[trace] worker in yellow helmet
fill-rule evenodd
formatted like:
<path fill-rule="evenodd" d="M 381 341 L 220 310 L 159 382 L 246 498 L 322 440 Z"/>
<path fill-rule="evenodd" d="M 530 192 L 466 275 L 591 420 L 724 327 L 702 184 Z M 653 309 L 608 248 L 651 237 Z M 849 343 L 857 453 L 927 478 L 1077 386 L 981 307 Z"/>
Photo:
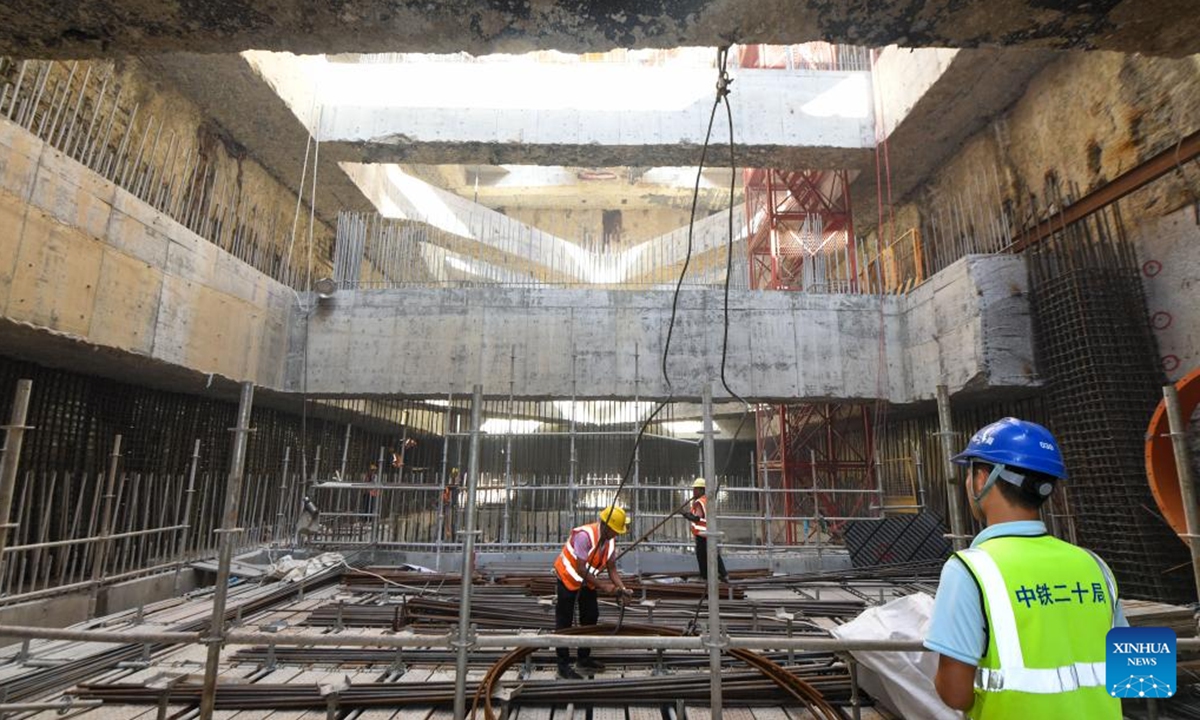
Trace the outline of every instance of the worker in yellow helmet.
<path fill-rule="evenodd" d="M 693 498 L 690 511 L 681 513 L 683 517 L 689 521 L 691 530 L 695 541 L 695 552 L 699 567 L 699 573 L 703 580 L 707 580 L 707 507 L 706 482 L 704 478 L 696 478 L 691 485 Z M 719 579 L 723 582 L 729 582 L 728 574 L 722 559 L 718 552 L 718 571 Z"/>
<path fill-rule="evenodd" d="M 622 581 L 615 563 L 615 537 L 628 532 L 628 517 L 623 508 L 609 505 L 600 512 L 597 521 L 572 529 L 554 565 L 556 576 L 556 630 L 570 628 L 574 623 L 575 609 L 578 604 L 580 626 L 595 625 L 599 620 L 598 590 L 613 594 L 621 601 L 632 595 Z M 582 677 L 576 669 L 571 667 L 569 648 L 561 647 L 556 649 L 558 664 L 558 677 L 568 679 L 578 679 Z M 592 673 L 602 671 L 605 666 L 592 658 L 589 648 L 579 648 L 576 668 Z M 600 570 L 607 570 L 609 580 L 600 579 Z"/>

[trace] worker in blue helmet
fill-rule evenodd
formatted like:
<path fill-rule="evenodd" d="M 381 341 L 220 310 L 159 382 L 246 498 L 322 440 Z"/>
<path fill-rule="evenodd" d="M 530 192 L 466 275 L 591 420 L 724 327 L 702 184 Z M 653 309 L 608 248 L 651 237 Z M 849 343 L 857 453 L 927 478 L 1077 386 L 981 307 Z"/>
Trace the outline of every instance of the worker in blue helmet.
<path fill-rule="evenodd" d="M 1106 564 L 1092 552 L 1051 536 L 1040 518 L 1040 508 L 1067 475 L 1058 442 L 1045 427 L 1026 421 L 1006 417 L 979 430 L 953 462 L 966 468 L 965 488 L 973 515 L 985 526 L 968 549 L 954 554 L 943 569 L 925 645 L 940 656 L 934 685 L 943 702 L 977 720 L 1073 718 L 1120 720 L 1121 702 L 1108 694 L 1105 684 L 1105 637 L 1111 627 L 1127 625 L 1119 605 L 1116 581 Z"/>

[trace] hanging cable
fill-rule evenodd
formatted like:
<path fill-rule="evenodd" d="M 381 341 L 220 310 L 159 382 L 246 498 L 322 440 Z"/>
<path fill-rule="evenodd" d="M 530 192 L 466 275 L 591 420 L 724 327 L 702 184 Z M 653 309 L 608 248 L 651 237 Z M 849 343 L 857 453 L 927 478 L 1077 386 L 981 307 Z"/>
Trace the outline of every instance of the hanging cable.
<path fill-rule="evenodd" d="M 729 162 L 730 172 L 727 249 L 726 256 L 726 272 L 724 282 L 723 315 L 723 340 L 720 370 L 720 379 L 727 394 L 741 402 L 743 406 L 743 411 L 735 432 L 731 437 L 726 459 L 720 474 L 726 476 L 735 451 L 737 438 L 750 412 L 750 404 L 729 386 L 726 376 L 726 367 L 730 325 L 729 308 L 729 293 L 732 274 L 732 258 L 734 239 L 733 205 L 735 196 L 736 176 L 736 167 L 734 132 L 731 106 L 728 100 L 729 85 L 732 81 L 722 69 L 722 78 L 718 82 L 718 93 L 725 106 L 729 131 Z M 723 51 L 728 52 L 728 46 Z M 715 468 L 709 471 L 715 473 Z"/>
<path fill-rule="evenodd" d="M 671 313 L 661 358 L 661 372 L 668 391 L 667 398 L 657 403 L 656 407 L 643 421 L 636 436 L 626 469 L 607 506 L 614 506 L 632 472 L 641 442 L 650 424 L 674 397 L 674 389 L 671 382 L 668 366 L 669 353 L 678 311 L 680 293 L 690 264 L 694 243 L 694 229 L 700 183 L 706 160 L 717 110 L 723 101 L 726 105 L 730 120 L 730 147 L 732 160 L 732 120 L 727 98 L 731 81 L 727 72 L 729 45 L 718 48 L 717 64 L 718 76 L 716 95 L 712 106 L 695 181 L 684 262 L 679 275 L 673 295 Z M 730 246 L 732 243 L 732 203 L 730 209 Z M 724 353 L 723 349 L 722 364 L 722 380 L 723 384 Z M 728 293 L 728 272 L 726 282 L 726 302 Z M 726 316 L 726 340 L 728 323 Z M 727 258 L 727 266 L 732 260 Z"/>

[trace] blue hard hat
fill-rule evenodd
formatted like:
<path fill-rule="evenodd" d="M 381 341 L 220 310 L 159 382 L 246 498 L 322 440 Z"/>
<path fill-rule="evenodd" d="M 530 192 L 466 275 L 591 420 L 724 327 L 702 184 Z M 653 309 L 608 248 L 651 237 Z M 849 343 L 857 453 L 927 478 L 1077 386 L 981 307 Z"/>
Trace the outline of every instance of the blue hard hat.
<path fill-rule="evenodd" d="M 1044 427 L 1035 423 L 1007 417 L 986 426 L 974 434 L 966 448 L 951 460 L 957 465 L 967 465 L 974 460 L 1003 465 L 1014 470 L 1024 470 L 1042 473 L 1060 479 L 1066 479 L 1065 467 L 1058 444 L 1052 434 Z"/>

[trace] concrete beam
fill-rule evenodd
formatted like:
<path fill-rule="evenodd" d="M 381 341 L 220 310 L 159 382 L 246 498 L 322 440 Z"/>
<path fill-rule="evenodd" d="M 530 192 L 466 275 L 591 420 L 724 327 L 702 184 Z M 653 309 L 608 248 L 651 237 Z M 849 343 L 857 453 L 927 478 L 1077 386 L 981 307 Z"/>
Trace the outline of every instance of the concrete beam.
<path fill-rule="evenodd" d="M 882 117 L 888 140 L 891 191 L 894 202 L 902 200 L 961 148 L 965 142 L 1024 95 L 1029 82 L 1056 54 L 1049 51 L 1010 52 L 996 49 L 920 51 L 890 47 L 882 51 L 875 66 L 878 111 Z M 877 225 L 877 189 L 875 173 L 863 173 L 851 183 L 856 229 L 863 233 Z"/>
<path fill-rule="evenodd" d="M 318 307 L 309 319 L 294 321 L 289 356 L 288 389 L 333 396 L 409 395 L 438 397 L 448 391 L 462 392 L 478 381 L 497 394 L 512 390 L 518 397 L 624 399 L 693 398 L 719 373 L 724 317 L 720 290 L 685 290 L 681 295 L 669 364 L 673 386 L 668 388 L 658 370 L 671 307 L 672 293 L 544 289 L 473 288 L 454 290 L 415 289 L 344 292 Z M 908 297 L 885 297 L 742 291 L 731 291 L 727 374 L 735 391 L 753 401 L 883 400 L 903 404 L 932 399 L 940 382 L 958 391 L 1002 393 L 1033 386 L 1031 327 L 1025 295 L 1024 259 L 1017 256 L 970 256 L 949 267 Z M 516 353 L 516 376 L 510 376 L 510 357 Z"/>
<path fill-rule="evenodd" d="M 266 5 L 252 0 L 216 0 L 202 3 L 159 0 L 105 0 L 65 3 L 53 0 L 0 4 L 0 53 L 28 57 L 70 57 L 164 53 L 178 51 L 215 53 L 257 49 L 277 49 L 303 53 L 388 52 L 402 48 L 410 52 L 520 52 L 542 48 L 581 53 L 623 47 L 715 46 L 727 42 L 790 44 L 822 39 L 872 46 L 976 47 L 984 44 L 1063 48 L 1094 48 L 1181 56 L 1200 52 L 1200 39 L 1185 19 L 1195 15 L 1191 0 L 1109 0 L 1087 3 L 1050 3 L 1043 0 L 939 0 L 917 4 L 900 0 L 876 2 L 702 0 L 593 3 L 565 0 L 518 3 L 494 0 L 352 0 L 277 0 Z"/>
<path fill-rule="evenodd" d="M 163 80 L 191 99 L 206 116 L 221 126 L 285 187 L 303 196 L 306 206 L 310 200 L 314 155 L 310 154 L 305 171 L 305 147 L 310 137 L 308 125 L 297 115 L 308 115 L 313 105 L 296 98 L 290 106 L 252 63 L 253 54 L 201 55 L 186 53 L 143 58 L 143 62 Z M 374 209 L 338 164 L 347 157 L 338 155 L 336 148 L 322 147 L 317 165 L 316 213 L 321 220 L 334 225 L 340 209 L 366 211 Z M 305 187 L 301 187 L 302 174 L 306 174 Z"/>
<path fill-rule="evenodd" d="M 615 63 L 573 64 L 521 63 L 327 63 L 320 69 L 317 96 L 322 105 L 319 136 L 324 146 L 366 162 L 532 164 L 562 164 L 594 167 L 664 165 L 684 166 L 698 164 L 713 105 L 715 71 L 706 67 L 648 67 Z M 873 157 L 874 129 L 869 72 L 734 70 L 730 99 L 739 165 L 756 167 L 862 167 Z M 729 126 L 723 110 L 713 124 L 710 162 L 727 162 Z M 295 72 L 283 77 L 262 66 L 276 88 L 298 77 Z M 404 92 L 380 93 L 386 87 L 404 87 Z"/>

